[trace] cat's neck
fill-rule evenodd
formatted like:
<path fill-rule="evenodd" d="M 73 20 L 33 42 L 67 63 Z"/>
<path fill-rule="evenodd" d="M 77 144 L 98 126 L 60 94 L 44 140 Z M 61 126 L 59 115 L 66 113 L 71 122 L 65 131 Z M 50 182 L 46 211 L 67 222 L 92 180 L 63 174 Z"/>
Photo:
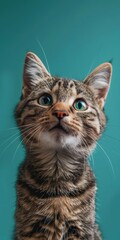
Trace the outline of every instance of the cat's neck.
<path fill-rule="evenodd" d="M 27 158 L 26 160 L 28 165 L 33 168 L 33 169 L 36 173 L 37 176 L 41 178 L 42 177 L 56 180 L 65 179 L 63 180 L 73 179 L 73 181 L 79 177 L 83 175 L 83 173 L 88 165 L 87 160 L 87 156 L 79 149 L 69 148 L 53 149 L 49 148 L 46 146 L 42 146 L 42 144 L 37 148 L 32 148 L 27 150 Z"/>
<path fill-rule="evenodd" d="M 40 148 L 39 151 L 36 149 L 27 152 L 26 159 L 22 166 L 22 184 L 27 181 L 29 190 L 32 192 L 38 197 L 43 197 L 47 198 L 50 196 L 77 196 L 85 190 L 89 185 L 95 186 L 95 180 L 94 175 L 87 161 L 87 158 L 83 156 L 79 153 L 74 151 L 68 151 L 68 149 L 55 150 L 51 149 L 51 150 L 46 147 L 45 149 Z M 34 185 L 34 189 L 29 187 Z"/>

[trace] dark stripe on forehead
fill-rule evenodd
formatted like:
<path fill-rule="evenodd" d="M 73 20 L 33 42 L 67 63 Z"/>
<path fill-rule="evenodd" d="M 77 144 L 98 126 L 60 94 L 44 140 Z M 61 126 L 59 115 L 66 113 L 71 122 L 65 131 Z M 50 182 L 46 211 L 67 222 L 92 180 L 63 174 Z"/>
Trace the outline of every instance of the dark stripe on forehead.
<path fill-rule="evenodd" d="M 59 88 L 62 87 L 60 88 L 65 88 L 65 89 L 69 87 L 70 88 L 72 88 L 74 85 L 74 80 L 63 78 L 55 78 L 53 85 L 53 89 L 56 84 L 58 84 Z"/>
<path fill-rule="evenodd" d="M 73 80 L 73 82 L 74 82 L 77 94 L 79 94 L 84 91 L 83 90 L 82 88 L 81 90 L 82 82 L 80 81 Z"/>
<path fill-rule="evenodd" d="M 55 77 L 54 82 L 53 80 L 52 88 L 54 88 L 54 87 L 61 79 L 62 78 Z"/>
<path fill-rule="evenodd" d="M 64 79 L 63 82 L 63 86 L 64 88 L 68 88 L 68 86 L 69 80 Z"/>

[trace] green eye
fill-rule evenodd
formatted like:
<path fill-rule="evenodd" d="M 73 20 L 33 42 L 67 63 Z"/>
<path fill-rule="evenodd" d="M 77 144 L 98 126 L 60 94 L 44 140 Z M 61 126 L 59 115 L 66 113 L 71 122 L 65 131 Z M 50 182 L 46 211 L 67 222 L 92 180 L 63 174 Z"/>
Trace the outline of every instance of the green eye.
<path fill-rule="evenodd" d="M 50 94 L 45 94 L 41 96 L 38 101 L 40 105 L 45 106 L 51 106 L 53 102 L 52 97 Z"/>
<path fill-rule="evenodd" d="M 74 108 L 79 111 L 85 111 L 87 109 L 87 105 L 86 102 L 82 99 L 77 99 L 74 104 Z"/>

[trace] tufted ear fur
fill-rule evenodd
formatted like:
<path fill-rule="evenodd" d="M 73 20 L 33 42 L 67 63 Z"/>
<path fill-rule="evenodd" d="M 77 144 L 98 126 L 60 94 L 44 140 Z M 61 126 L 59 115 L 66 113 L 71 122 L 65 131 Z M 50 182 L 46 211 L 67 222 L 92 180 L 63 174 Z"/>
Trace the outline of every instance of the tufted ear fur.
<path fill-rule="evenodd" d="M 110 63 L 106 62 L 97 67 L 90 75 L 88 75 L 84 81 L 85 84 L 89 86 L 94 93 L 95 97 L 98 102 L 99 105 L 101 109 L 104 107 L 105 102 L 110 86 L 112 71 L 112 65 Z"/>
<path fill-rule="evenodd" d="M 42 62 L 34 53 L 30 52 L 28 52 L 26 56 L 24 65 L 23 80 L 23 97 L 24 97 L 29 94 L 32 89 L 37 85 L 39 84 L 39 82 L 45 79 L 50 77 L 50 73 L 47 70 Z"/>

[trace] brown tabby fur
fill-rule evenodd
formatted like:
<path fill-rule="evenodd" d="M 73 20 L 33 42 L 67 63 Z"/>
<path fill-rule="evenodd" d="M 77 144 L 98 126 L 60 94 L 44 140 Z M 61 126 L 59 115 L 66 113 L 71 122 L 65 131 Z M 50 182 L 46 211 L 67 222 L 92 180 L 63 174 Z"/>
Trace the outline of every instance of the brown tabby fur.
<path fill-rule="evenodd" d="M 15 240 L 98 240 L 102 239 L 95 222 L 95 203 L 96 185 L 94 175 L 87 161 L 87 159 L 94 148 L 104 129 L 106 124 L 106 118 L 103 109 L 104 104 L 110 84 L 111 70 L 111 65 L 107 63 L 102 64 L 89 75 L 83 82 L 69 79 L 52 77 L 48 72 L 38 57 L 32 53 L 28 53 L 25 61 L 23 81 L 23 92 L 21 100 L 16 109 L 16 119 L 21 132 L 26 151 L 26 157 L 19 170 L 19 174 L 17 184 L 17 200 Z M 48 93 L 52 96 L 53 102 L 51 106 L 41 106 L 39 99 L 44 93 Z M 74 108 L 74 104 L 75 100 L 80 98 L 84 99 L 88 107 L 85 111 L 79 111 Z M 56 127 L 60 123 L 63 129 Z"/>

